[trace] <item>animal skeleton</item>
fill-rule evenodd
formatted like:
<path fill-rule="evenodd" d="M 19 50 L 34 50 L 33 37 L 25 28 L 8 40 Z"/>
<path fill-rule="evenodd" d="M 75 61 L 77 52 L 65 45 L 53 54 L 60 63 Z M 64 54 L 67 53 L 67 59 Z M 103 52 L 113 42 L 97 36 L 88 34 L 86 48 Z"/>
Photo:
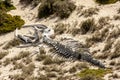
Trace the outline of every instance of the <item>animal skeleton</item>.
<path fill-rule="evenodd" d="M 34 38 L 32 39 L 28 36 L 21 35 L 17 33 L 16 33 L 16 37 L 23 41 L 24 42 L 26 43 L 24 44 L 30 43 L 34 43 L 39 42 L 39 38 L 40 39 L 38 35 L 40 31 L 41 32 L 42 32 L 41 44 L 42 43 L 44 43 L 52 47 L 56 50 L 58 56 L 59 55 L 63 57 L 68 59 L 69 58 L 73 60 L 84 60 L 88 62 L 93 64 L 102 68 L 106 68 L 105 67 L 102 63 L 95 59 L 91 56 L 89 51 L 77 52 L 79 51 L 73 51 L 72 48 L 71 48 L 56 41 L 49 37 L 54 34 L 54 30 L 50 29 L 44 25 L 39 25 L 41 24 L 37 25 L 39 24 L 35 25 L 30 25 L 28 26 L 33 26 L 34 32 L 35 30 L 35 35 L 31 36 Z M 17 28 L 16 31 L 17 32 Z"/>

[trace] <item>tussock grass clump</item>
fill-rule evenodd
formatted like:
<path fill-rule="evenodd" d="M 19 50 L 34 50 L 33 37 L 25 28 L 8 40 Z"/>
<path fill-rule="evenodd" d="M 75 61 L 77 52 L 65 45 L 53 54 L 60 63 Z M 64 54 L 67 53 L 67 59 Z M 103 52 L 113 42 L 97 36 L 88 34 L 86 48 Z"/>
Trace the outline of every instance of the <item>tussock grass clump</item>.
<path fill-rule="evenodd" d="M 13 80 L 24 80 L 26 78 L 20 74 L 16 74 L 14 75 L 10 75 L 10 79 Z"/>
<path fill-rule="evenodd" d="M 112 59 L 120 57 L 120 40 L 118 40 L 114 46 L 115 47 L 114 50 L 110 56 L 111 60 Z"/>
<path fill-rule="evenodd" d="M 23 74 L 28 75 L 32 75 L 35 68 L 35 67 L 34 63 L 32 63 L 28 65 L 23 67 L 22 69 L 23 73 Z"/>
<path fill-rule="evenodd" d="M 20 0 L 20 3 L 23 4 L 27 5 L 32 4 L 33 6 L 37 6 L 42 0 Z"/>
<path fill-rule="evenodd" d="M 51 77 L 57 77 L 57 75 L 53 72 L 49 72 L 46 74 L 47 76 L 48 77 L 50 78 Z"/>
<path fill-rule="evenodd" d="M 43 64 L 46 65 L 52 64 L 53 62 L 52 58 L 49 56 L 47 56 L 44 61 Z"/>
<path fill-rule="evenodd" d="M 119 0 L 95 0 L 97 3 L 102 4 L 111 4 L 117 2 Z"/>
<path fill-rule="evenodd" d="M 73 67 L 68 70 L 70 71 L 68 72 L 73 73 L 77 71 L 76 67 Z"/>
<path fill-rule="evenodd" d="M 118 13 L 120 13 L 120 7 L 118 10 Z"/>
<path fill-rule="evenodd" d="M 62 23 L 58 23 L 55 27 L 54 29 L 56 34 L 62 34 L 67 30 L 67 26 L 69 25 Z"/>
<path fill-rule="evenodd" d="M 106 42 L 103 50 L 101 51 L 104 52 L 108 50 L 112 47 L 113 41 L 110 40 Z"/>
<path fill-rule="evenodd" d="M 25 64 L 30 64 L 32 62 L 32 58 L 30 57 L 26 57 L 26 58 L 22 60 Z"/>
<path fill-rule="evenodd" d="M 106 25 L 110 23 L 108 21 L 111 19 L 108 17 L 100 17 L 98 21 L 99 25 L 101 28 Z"/>
<path fill-rule="evenodd" d="M 55 15 L 60 17 L 61 19 L 69 17 L 69 16 L 76 7 L 73 3 L 68 0 L 44 0 L 40 6 L 39 9 L 38 17 L 40 18 L 44 18 L 45 16 L 45 18 L 51 16 L 49 15 L 55 14 Z"/>
<path fill-rule="evenodd" d="M 94 16 L 92 15 L 98 14 L 99 9 L 97 8 L 91 8 L 83 10 L 80 16 L 89 17 Z"/>
<path fill-rule="evenodd" d="M 22 69 L 25 65 L 21 62 L 19 63 L 15 62 L 14 65 L 14 70 L 18 69 Z"/>
<path fill-rule="evenodd" d="M 37 54 L 36 59 L 37 61 L 41 61 L 45 59 L 47 56 L 44 54 Z"/>
<path fill-rule="evenodd" d="M 8 53 L 9 52 L 0 52 L 0 59 L 4 58 Z"/>
<path fill-rule="evenodd" d="M 120 20 L 120 16 L 118 15 L 114 15 L 113 19 L 114 18 L 116 20 Z"/>
<path fill-rule="evenodd" d="M 79 62 L 76 66 L 76 68 L 82 70 L 80 69 L 87 68 L 88 68 L 88 64 L 84 62 L 80 63 Z"/>
<path fill-rule="evenodd" d="M 30 53 L 29 51 L 22 51 L 19 53 L 20 54 L 16 56 L 12 59 L 17 60 L 19 60 L 23 58 L 27 57 L 31 54 Z"/>
<path fill-rule="evenodd" d="M 101 69 L 87 69 L 83 70 L 78 74 L 81 78 L 81 80 L 102 80 L 102 76 L 103 78 L 105 74 L 111 73 L 111 70 L 105 69 L 107 70 Z"/>
<path fill-rule="evenodd" d="M 7 49 L 20 45 L 20 41 L 18 39 L 15 39 L 11 40 L 2 48 L 6 50 Z"/>
<path fill-rule="evenodd" d="M 3 65 L 6 66 L 11 63 L 11 59 L 10 58 L 6 58 L 3 62 Z"/>
<path fill-rule="evenodd" d="M 37 80 L 50 80 L 46 75 L 40 74 Z"/>
<path fill-rule="evenodd" d="M 100 59 L 107 59 L 110 55 L 110 53 L 109 52 L 105 52 L 102 54 L 96 55 L 95 58 Z"/>
<path fill-rule="evenodd" d="M 80 24 L 80 28 L 81 34 L 92 33 L 95 31 L 96 25 L 94 22 L 94 19 L 89 19 L 84 21 Z"/>

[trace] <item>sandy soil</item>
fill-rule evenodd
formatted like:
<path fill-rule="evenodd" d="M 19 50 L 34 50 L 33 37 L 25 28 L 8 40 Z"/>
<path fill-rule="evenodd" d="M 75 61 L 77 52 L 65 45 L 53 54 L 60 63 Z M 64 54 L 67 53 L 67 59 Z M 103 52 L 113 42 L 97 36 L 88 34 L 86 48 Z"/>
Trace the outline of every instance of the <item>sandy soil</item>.
<path fill-rule="evenodd" d="M 119 32 L 120 28 L 120 20 L 114 20 L 113 17 L 114 15 L 118 15 L 117 11 L 120 7 L 120 2 L 114 3 L 116 4 L 103 5 L 99 5 L 97 4 L 92 0 L 74 0 L 73 1 L 77 7 L 76 9 L 71 15 L 68 19 L 57 21 L 57 18 L 51 19 L 50 18 L 44 19 L 41 20 L 37 19 L 37 11 L 40 4 L 37 7 L 33 8 L 30 5 L 26 7 L 23 7 L 19 2 L 19 0 L 12 0 L 14 5 L 16 8 L 16 10 L 13 10 L 9 12 L 8 13 L 14 16 L 14 15 L 18 15 L 21 16 L 22 19 L 25 20 L 25 24 L 33 24 L 39 23 L 44 24 L 51 27 L 54 27 L 56 24 L 62 22 L 60 23 L 71 24 L 69 25 L 74 26 L 76 23 L 76 27 L 79 27 L 79 25 L 82 21 L 92 17 L 84 18 L 86 17 L 79 17 L 79 13 L 80 15 L 82 11 L 89 8 L 98 8 L 99 10 L 98 14 L 92 16 L 97 22 L 100 17 L 105 17 L 109 16 L 111 20 L 109 22 L 110 24 L 114 24 L 114 26 L 118 26 L 113 28 L 110 27 L 109 31 L 109 35 L 114 29 L 116 31 L 114 32 Z M 39 49 L 38 48 L 38 47 L 19 48 L 15 48 L 15 47 L 6 51 L 10 52 L 9 53 L 3 60 L 5 60 L 7 58 L 13 57 L 21 51 L 29 51 L 33 53 L 34 52 Z M 71 37 L 76 40 L 79 40 L 79 42 L 84 43 L 85 43 L 86 38 L 91 37 L 91 34 L 81 35 L 77 35 L 73 37 L 71 34 L 63 34 L 59 36 L 56 36 L 57 39 L 59 39 L 63 37 Z M 8 76 L 6 75 L 12 74 L 16 74 L 16 71 L 12 72 L 11 73 L 9 69 L 13 66 L 11 65 L 9 65 L 5 67 L 0 67 L 0 73 L 3 73 L 1 74 L 0 75 L 0 79 L 3 80 L 9 80 Z M 96 55 L 98 54 L 102 54 L 102 49 L 103 51 L 106 42 L 104 41 L 100 43 L 97 43 L 89 48 L 90 52 L 99 51 L 97 53 Z M 14 38 L 14 32 L 11 32 L 11 33 L 1 36 L 0 37 L 0 44 L 6 42 L 6 43 Z M 76 62 L 70 64 L 66 62 L 64 65 L 65 68 L 63 69 L 68 69 L 72 66 L 73 66 L 78 62 L 74 63 Z M 109 66 L 110 61 L 107 59 L 103 59 L 105 60 L 100 60 L 105 64 Z M 22 33 L 27 32 L 29 29 L 30 28 L 25 28 L 19 31 Z M 120 69 L 118 70 L 114 70 L 113 74 L 114 73 L 117 73 L 120 77 Z M 114 79 L 112 78 L 108 78 L 109 74 L 105 76 L 105 80 L 112 80 Z M 114 40 L 116 41 L 113 42 L 120 41 L 120 37 Z M 79 11 L 80 6 L 84 6 L 83 9 L 82 9 Z M 111 51 L 114 50 L 114 44 L 112 44 L 112 48 Z M 118 61 L 120 57 L 118 58 L 114 59 L 117 61 Z M 36 66 L 37 65 L 39 66 L 40 64 L 36 62 Z M 47 46 L 46 50 L 50 49 Z M 66 73 L 66 75 L 71 75 L 68 73 Z M 118 80 L 120 79 L 120 78 L 116 79 L 113 80 Z M 2 47 L 0 47 L 0 50 L 2 50 Z"/>

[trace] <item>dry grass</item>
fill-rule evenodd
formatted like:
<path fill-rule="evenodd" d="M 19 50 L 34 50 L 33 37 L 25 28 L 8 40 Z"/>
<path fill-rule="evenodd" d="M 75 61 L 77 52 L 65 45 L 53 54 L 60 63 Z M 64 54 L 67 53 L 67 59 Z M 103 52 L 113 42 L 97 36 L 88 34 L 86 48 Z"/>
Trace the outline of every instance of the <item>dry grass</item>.
<path fill-rule="evenodd" d="M 49 16 L 54 14 L 55 15 L 61 18 L 61 19 L 66 18 L 68 18 L 73 11 L 74 9 L 75 11 L 76 6 L 71 2 L 68 0 L 46 0 L 42 1 L 42 2 L 39 8 L 38 18 L 39 17 L 40 18 L 44 18 L 49 17 Z"/>
<path fill-rule="evenodd" d="M 77 12 L 77 14 L 81 13 L 82 9 L 86 6 L 81 5 L 76 8 Z"/>
<path fill-rule="evenodd" d="M 34 63 L 32 63 L 28 65 L 23 67 L 22 68 L 23 73 L 21 74 L 27 75 L 25 76 L 32 75 L 35 68 L 35 67 Z"/>
<path fill-rule="evenodd" d="M 77 28 L 73 27 L 75 28 L 70 28 L 68 33 L 70 33 L 74 36 L 78 34 L 80 34 L 80 30 L 81 29 Z"/>
<path fill-rule="evenodd" d="M 108 24 L 110 23 L 108 21 L 111 19 L 108 17 L 101 17 L 98 21 L 100 27 L 102 27 Z"/>
<path fill-rule="evenodd" d="M 82 22 L 81 22 L 80 26 L 80 30 L 81 34 L 92 33 L 95 31 L 96 25 L 94 19 L 88 19 L 84 21 Z"/>
<path fill-rule="evenodd" d="M 14 70 L 18 69 L 22 69 L 25 65 L 21 62 L 20 63 L 14 62 Z"/>
<path fill-rule="evenodd" d="M 4 50 L 5 48 L 5 50 L 19 45 L 20 43 L 20 41 L 16 39 L 14 39 L 10 41 L 3 47 Z"/>
<path fill-rule="evenodd" d="M 69 25 L 63 23 L 59 23 L 55 26 L 54 31 L 55 29 L 55 34 L 62 34 L 67 30 L 67 26 Z"/>
<path fill-rule="evenodd" d="M 88 68 L 88 64 L 84 62 L 80 63 L 79 62 L 76 66 L 76 68 L 80 70 L 86 68 Z"/>
<path fill-rule="evenodd" d="M 111 59 L 120 57 L 120 41 L 118 40 L 114 46 L 115 48 L 113 53 L 112 51 L 112 54 L 110 56 Z"/>
<path fill-rule="evenodd" d="M 57 75 L 53 72 L 49 72 L 46 74 L 48 78 L 53 77 L 57 77 Z"/>
<path fill-rule="evenodd" d="M 3 62 L 3 65 L 6 66 L 11 63 L 11 59 L 10 58 L 6 58 Z"/>
<path fill-rule="evenodd" d="M 118 15 L 120 12 L 120 7 L 118 10 Z"/>
<path fill-rule="evenodd" d="M 112 60 L 109 65 L 113 65 L 112 66 L 116 65 L 116 61 Z"/>
<path fill-rule="evenodd" d="M 120 20 L 120 16 L 119 15 L 115 15 L 113 16 L 114 20 Z"/>
<path fill-rule="evenodd" d="M 100 55 L 95 56 L 95 58 L 100 59 L 107 59 L 110 55 L 110 53 L 109 52 L 105 52 L 102 54 L 98 54 Z"/>
<path fill-rule="evenodd" d="M 46 75 L 40 74 L 37 80 L 50 80 Z"/>
<path fill-rule="evenodd" d="M 102 51 L 102 52 L 109 51 L 107 50 L 111 49 L 113 42 L 114 41 L 110 40 L 106 42 L 103 50 Z"/>
<path fill-rule="evenodd" d="M 68 70 L 70 71 L 68 72 L 73 73 L 77 71 L 76 67 L 73 67 Z"/>
<path fill-rule="evenodd" d="M 26 57 L 26 58 L 22 60 L 26 65 L 31 63 L 32 62 L 32 58 L 30 57 Z"/>
<path fill-rule="evenodd" d="M 46 57 L 43 63 L 45 65 L 53 64 L 53 61 L 51 57 L 49 56 L 47 57 Z"/>
<path fill-rule="evenodd" d="M 40 47 L 39 52 L 40 50 L 40 54 L 46 54 L 46 52 L 44 48 L 45 47 Z"/>
<path fill-rule="evenodd" d="M 103 5 L 107 4 L 111 4 L 116 2 L 120 0 L 95 0 L 96 2 L 100 4 L 105 4 Z"/>
<path fill-rule="evenodd" d="M 37 61 L 41 61 L 45 59 L 47 56 L 44 54 L 37 54 L 36 59 Z"/>
<path fill-rule="evenodd" d="M 30 53 L 29 51 L 21 51 L 18 55 L 13 58 L 13 60 L 19 60 L 23 58 L 27 57 L 31 54 Z"/>
<path fill-rule="evenodd" d="M 80 16 L 89 17 L 93 16 L 94 15 L 98 14 L 99 10 L 98 8 L 91 8 L 83 10 L 81 14 L 80 15 Z"/>
<path fill-rule="evenodd" d="M 8 53 L 9 52 L 0 52 L 0 59 L 4 58 Z"/>

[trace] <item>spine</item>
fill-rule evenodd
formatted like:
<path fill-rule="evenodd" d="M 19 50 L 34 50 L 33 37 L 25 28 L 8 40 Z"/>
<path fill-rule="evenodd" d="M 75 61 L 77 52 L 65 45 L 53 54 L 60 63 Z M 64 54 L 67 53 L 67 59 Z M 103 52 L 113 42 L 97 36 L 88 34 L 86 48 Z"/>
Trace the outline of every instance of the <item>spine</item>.
<path fill-rule="evenodd" d="M 92 64 L 101 68 L 105 68 L 105 66 L 99 61 L 93 58 L 89 53 L 90 52 L 81 52 L 83 53 L 72 51 L 73 50 L 69 48 L 64 45 L 63 45 L 58 42 L 52 40 L 52 39 L 45 37 L 43 38 L 43 42 L 51 46 L 55 49 L 58 54 L 59 55 L 65 58 L 70 58 L 74 60 L 84 60 Z"/>

